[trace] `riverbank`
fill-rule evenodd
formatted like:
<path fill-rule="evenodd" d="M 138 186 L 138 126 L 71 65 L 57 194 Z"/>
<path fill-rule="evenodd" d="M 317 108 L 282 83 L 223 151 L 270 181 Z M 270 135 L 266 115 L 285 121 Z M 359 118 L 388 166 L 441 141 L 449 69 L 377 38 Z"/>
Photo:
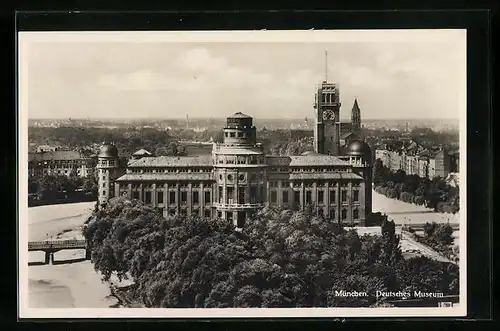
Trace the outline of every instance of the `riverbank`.
<path fill-rule="evenodd" d="M 99 308 L 120 307 L 119 300 L 113 296 L 110 288 L 113 283 L 118 286 L 122 286 L 119 281 L 103 283 L 100 274 L 95 271 L 91 262 L 85 259 L 85 250 L 69 250 L 54 253 L 55 265 L 43 265 L 44 252 L 29 252 L 28 257 L 28 291 L 29 295 L 28 304 L 30 308 Z M 80 203 L 34 207 L 28 209 L 28 236 L 30 241 L 43 240 L 50 238 L 59 240 L 70 239 L 84 239 L 81 231 L 84 224 L 92 212 L 95 202 Z"/>

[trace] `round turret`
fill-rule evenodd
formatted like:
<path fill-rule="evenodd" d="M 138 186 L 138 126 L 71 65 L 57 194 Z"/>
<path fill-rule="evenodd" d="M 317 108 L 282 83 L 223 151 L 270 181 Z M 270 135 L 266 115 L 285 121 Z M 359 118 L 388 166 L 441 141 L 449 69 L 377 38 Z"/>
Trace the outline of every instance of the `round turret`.
<path fill-rule="evenodd" d="M 101 147 L 98 156 L 100 158 L 118 158 L 118 152 L 117 148 L 113 145 L 108 143 L 104 143 Z"/>
<path fill-rule="evenodd" d="M 368 144 L 367 145 L 364 141 L 356 140 L 350 143 L 347 149 L 347 155 L 354 157 L 362 157 L 365 161 L 370 162 L 371 160 L 371 149 Z"/>

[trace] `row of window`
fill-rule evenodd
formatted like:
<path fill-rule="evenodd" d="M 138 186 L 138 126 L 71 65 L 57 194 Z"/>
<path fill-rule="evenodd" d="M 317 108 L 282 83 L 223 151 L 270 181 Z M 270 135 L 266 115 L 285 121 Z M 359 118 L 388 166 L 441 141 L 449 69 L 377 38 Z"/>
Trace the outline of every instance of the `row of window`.
<path fill-rule="evenodd" d="M 210 182 L 191 182 L 191 188 L 201 188 L 202 183 L 206 188 L 210 188 L 212 183 Z M 143 190 L 144 189 L 153 189 L 153 184 L 142 184 L 133 183 L 135 184 L 131 184 L 132 189 L 140 189 L 142 185 Z M 181 189 L 186 189 L 190 188 L 188 183 L 179 183 L 175 182 L 177 183 L 172 183 L 167 185 L 172 188 L 173 187 Z M 163 184 L 156 184 L 158 189 L 159 188 L 163 187 Z"/>
<path fill-rule="evenodd" d="M 230 155 L 220 156 L 221 155 L 217 156 L 217 164 L 249 164 L 253 165 L 258 164 L 265 164 L 265 160 L 263 155 L 259 156 L 254 155 L 248 156 L 236 156 Z"/>
<path fill-rule="evenodd" d="M 317 197 L 316 202 L 319 204 L 324 204 L 325 200 L 325 191 L 321 190 L 317 192 Z M 336 192 L 333 190 L 329 190 L 329 204 L 336 204 Z M 270 190 L 270 203 L 277 203 L 277 196 L 278 192 L 274 190 Z M 312 203 L 312 191 L 305 191 L 305 203 L 307 204 Z M 282 191 L 282 202 L 286 204 L 289 202 L 289 191 Z M 300 204 L 300 191 L 294 191 L 294 204 Z M 359 202 L 359 193 L 358 189 L 353 191 L 352 200 L 354 202 Z M 341 192 L 341 202 L 345 203 L 348 199 L 347 191 L 343 190 Z"/>
<path fill-rule="evenodd" d="M 177 167 L 173 167 L 171 168 L 149 168 L 135 169 L 135 168 L 130 171 L 130 173 L 137 173 L 135 174 L 144 173 L 195 173 L 193 172 L 200 173 L 210 173 L 212 172 L 212 168 L 199 168 Z"/>
<path fill-rule="evenodd" d="M 168 194 L 168 204 L 177 204 L 177 195 L 175 191 L 169 191 Z M 191 200 L 192 204 L 200 204 L 200 192 L 196 191 L 192 191 Z M 156 192 L 156 201 L 159 205 L 165 203 L 164 194 L 163 190 Z M 152 204 L 152 193 L 151 191 L 144 192 L 143 200 L 145 204 Z M 185 191 L 181 191 L 179 196 L 181 204 L 187 204 L 188 200 L 188 192 Z M 211 204 L 211 191 L 203 191 L 205 204 Z M 132 199 L 139 199 L 140 195 L 138 191 L 132 191 Z M 128 192 L 124 190 L 121 194 L 124 195 L 128 195 Z"/>
<path fill-rule="evenodd" d="M 245 132 L 239 131 L 233 132 L 235 131 L 228 132 L 226 131 L 224 135 L 224 136 L 230 138 L 228 137 L 235 138 L 235 137 L 242 138 L 247 138 L 247 133 Z"/>

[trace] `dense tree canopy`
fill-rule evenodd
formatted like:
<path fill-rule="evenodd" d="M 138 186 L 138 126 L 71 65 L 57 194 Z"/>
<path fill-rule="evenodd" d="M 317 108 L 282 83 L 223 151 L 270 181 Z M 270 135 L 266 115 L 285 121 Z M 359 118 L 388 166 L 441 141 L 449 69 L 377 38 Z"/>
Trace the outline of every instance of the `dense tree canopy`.
<path fill-rule="evenodd" d="M 438 177 L 432 179 L 424 178 L 417 175 L 406 175 L 404 171 L 400 170 L 394 172 L 382 164 L 381 160 L 377 159 L 374 164 L 373 169 L 373 183 L 377 192 L 392 198 L 398 199 L 405 202 L 423 205 L 424 204 L 430 208 L 440 212 L 455 213 L 459 211 L 459 188 L 450 185 L 446 183 L 445 179 Z"/>
<path fill-rule="evenodd" d="M 336 290 L 365 291 L 372 294 L 377 290 L 396 290 L 415 289 L 432 292 L 441 291 L 447 294 L 458 293 L 458 270 L 456 266 L 421 258 L 403 260 L 393 222 L 383 222 L 381 236 L 359 236 L 355 230 L 346 230 L 320 217 L 301 212 L 265 208 L 257 213 L 239 233 L 226 221 L 191 216 L 187 217 L 176 216 L 164 219 L 160 213 L 136 200 L 131 201 L 121 197 L 110 200 L 105 209 L 97 212 L 84 230 L 84 234 L 91 250 L 94 266 L 107 280 L 114 273 L 121 277 L 131 277 L 135 282 L 135 296 L 149 307 L 289 307 L 368 306 L 384 304 L 383 298 L 378 301 L 373 294 L 362 298 L 336 296 Z"/>

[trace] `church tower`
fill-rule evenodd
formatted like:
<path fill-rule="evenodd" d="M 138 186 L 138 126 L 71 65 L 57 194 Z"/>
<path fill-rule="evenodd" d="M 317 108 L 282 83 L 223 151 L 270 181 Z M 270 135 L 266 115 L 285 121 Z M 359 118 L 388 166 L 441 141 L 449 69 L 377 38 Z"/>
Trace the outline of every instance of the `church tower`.
<path fill-rule="evenodd" d="M 315 96 L 315 104 L 314 102 L 315 114 L 314 141 L 314 148 L 316 152 L 321 154 L 338 155 L 340 154 L 340 107 L 339 88 L 336 83 L 328 83 L 327 78 L 318 87 Z"/>
<path fill-rule="evenodd" d="M 354 104 L 351 111 L 351 115 L 352 131 L 360 136 L 361 134 L 361 115 L 359 106 L 357 100 L 357 98 L 355 98 Z"/>

